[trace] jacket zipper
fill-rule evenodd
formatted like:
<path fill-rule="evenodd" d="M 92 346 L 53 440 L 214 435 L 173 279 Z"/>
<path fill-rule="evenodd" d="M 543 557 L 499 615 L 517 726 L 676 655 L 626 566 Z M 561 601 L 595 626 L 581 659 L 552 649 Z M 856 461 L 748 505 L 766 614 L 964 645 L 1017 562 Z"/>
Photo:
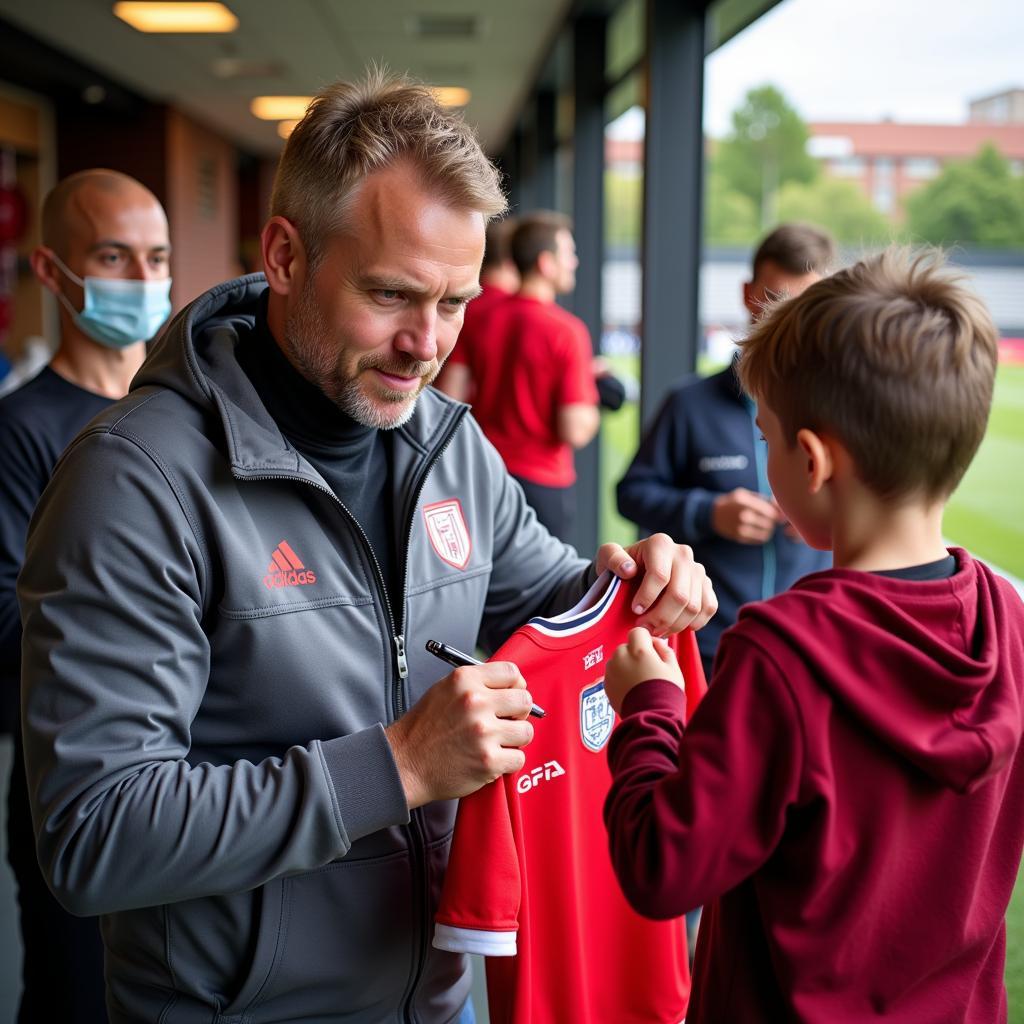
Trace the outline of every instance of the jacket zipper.
<path fill-rule="evenodd" d="M 771 493 L 766 471 L 767 453 L 766 445 L 760 438 L 760 433 L 756 423 L 756 410 L 752 403 L 747 402 L 746 407 L 750 416 L 753 439 L 753 449 L 758 490 L 760 494 L 766 495 Z M 774 595 L 777 570 L 777 531 L 773 531 L 773 535 L 761 546 L 762 564 L 761 599 L 766 600 Z"/>
<path fill-rule="evenodd" d="M 407 506 L 408 511 L 402 577 L 400 582 L 401 622 L 396 619 L 388 594 L 386 580 L 368 537 L 356 518 L 332 490 L 307 478 L 285 474 L 269 474 L 245 478 L 252 480 L 268 480 L 277 479 L 303 483 L 324 493 L 334 501 L 354 526 L 372 562 L 389 625 L 398 680 L 392 692 L 391 706 L 394 720 L 406 712 L 404 680 L 409 676 L 404 631 L 405 626 L 404 615 L 405 592 L 408 579 L 409 555 L 416 507 L 429 473 L 446 450 L 468 409 L 458 411 L 454 421 L 440 443 L 427 458 L 410 493 L 413 499 Z M 414 889 L 417 882 L 423 897 L 419 913 L 420 952 L 403 1007 L 403 1017 L 410 1022 L 414 1020 L 412 1003 L 422 976 L 429 947 L 429 929 L 430 907 L 427 879 L 426 841 L 420 809 L 411 812 L 409 829 Z"/>
<path fill-rule="evenodd" d="M 412 1022 L 416 1019 L 413 1009 L 413 1001 L 422 978 L 430 943 L 430 900 L 427 879 L 429 868 L 426 851 L 427 846 L 421 811 L 417 809 L 410 815 L 410 832 L 418 857 L 414 859 L 414 889 L 417 882 L 422 895 L 419 920 L 421 938 L 419 955 L 403 1008 L 403 1015 L 406 1021 Z M 467 410 L 460 410 L 445 436 L 424 464 L 419 477 L 410 489 L 411 501 L 407 508 L 407 528 L 405 538 L 403 567 L 400 588 L 402 599 L 402 632 L 396 634 L 396 650 L 400 651 L 404 663 L 405 656 L 404 617 L 405 595 L 408 578 L 410 549 L 416 509 L 429 473 L 448 447 Z M 404 712 L 404 687 L 396 687 L 396 718 Z"/>

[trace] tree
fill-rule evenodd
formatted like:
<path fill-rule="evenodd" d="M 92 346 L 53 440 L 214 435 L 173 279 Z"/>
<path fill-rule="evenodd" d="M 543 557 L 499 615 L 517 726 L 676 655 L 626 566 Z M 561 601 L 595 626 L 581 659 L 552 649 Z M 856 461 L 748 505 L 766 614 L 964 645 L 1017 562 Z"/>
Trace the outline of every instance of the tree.
<path fill-rule="evenodd" d="M 886 216 L 876 209 L 861 189 L 851 182 L 823 177 L 809 184 L 790 182 L 780 190 L 778 205 L 778 219 L 783 222 L 800 221 L 813 223 L 826 229 L 840 242 L 858 245 L 885 243 L 893 240 L 895 229 Z"/>
<path fill-rule="evenodd" d="M 640 243 L 643 202 L 643 176 L 638 167 L 635 173 L 626 173 L 620 170 L 606 170 L 604 175 L 605 225 L 605 238 L 609 245 L 635 247 Z"/>
<path fill-rule="evenodd" d="M 757 207 L 749 197 L 731 189 L 713 164 L 709 164 L 704 201 L 704 237 L 710 245 L 750 245 L 758 236 L 760 229 Z"/>
<path fill-rule="evenodd" d="M 748 91 L 742 106 L 732 114 L 733 131 L 719 146 L 716 162 L 728 188 L 747 197 L 754 203 L 761 228 L 771 227 L 777 220 L 776 197 L 779 189 L 788 182 L 812 182 L 819 174 L 819 165 L 806 151 L 809 129 L 778 89 L 770 84 Z"/>
<path fill-rule="evenodd" d="M 987 143 L 971 160 L 948 164 L 934 180 L 909 196 L 906 205 L 908 227 L 914 237 L 938 244 L 966 243 L 984 246 L 1024 248 L 1024 180 L 1013 176 L 1008 162 L 992 143 Z"/>

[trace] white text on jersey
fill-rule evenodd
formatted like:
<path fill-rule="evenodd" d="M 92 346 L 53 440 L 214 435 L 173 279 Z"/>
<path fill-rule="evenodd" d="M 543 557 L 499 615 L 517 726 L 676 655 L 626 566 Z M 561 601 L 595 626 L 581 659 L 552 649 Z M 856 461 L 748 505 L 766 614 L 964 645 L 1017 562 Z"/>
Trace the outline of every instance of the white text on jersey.
<path fill-rule="evenodd" d="M 515 784 L 519 794 L 525 794 L 543 782 L 565 775 L 565 771 L 557 761 L 548 761 L 544 765 L 533 769 L 528 773 L 521 775 Z"/>

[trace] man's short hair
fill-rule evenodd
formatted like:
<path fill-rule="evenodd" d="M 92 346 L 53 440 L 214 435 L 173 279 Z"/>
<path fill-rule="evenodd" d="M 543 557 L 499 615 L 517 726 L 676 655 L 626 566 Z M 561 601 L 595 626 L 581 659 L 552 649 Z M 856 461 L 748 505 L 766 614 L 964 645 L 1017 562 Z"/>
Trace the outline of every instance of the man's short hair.
<path fill-rule="evenodd" d="M 762 263 L 772 262 L 786 273 L 795 276 L 802 276 L 812 272 L 823 276 L 830 268 L 835 258 L 836 252 L 834 240 L 825 230 L 810 224 L 798 223 L 782 224 L 766 236 L 757 248 L 752 261 L 752 274 L 755 281 Z"/>
<path fill-rule="evenodd" d="M 520 218 L 518 225 L 512 235 L 510 242 L 511 255 L 521 275 L 526 275 L 535 269 L 541 254 L 545 252 L 555 253 L 557 249 L 557 238 L 559 231 L 572 231 L 572 221 L 566 215 L 552 211 L 534 211 Z"/>
<path fill-rule="evenodd" d="M 998 332 L 982 300 L 964 285 L 964 276 L 947 267 L 942 252 L 893 247 L 813 284 L 799 296 L 775 304 L 742 344 L 737 373 L 744 388 L 756 398 L 764 398 L 779 420 L 788 442 L 793 445 L 799 428 L 835 436 L 850 452 L 862 481 L 883 499 L 920 495 L 929 500 L 944 499 L 955 489 L 977 450 L 986 429 L 998 359 Z"/>
<path fill-rule="evenodd" d="M 271 215 L 286 217 L 297 229 L 314 267 L 320 258 L 325 238 L 337 229 L 359 185 L 370 174 L 406 160 L 416 167 L 425 185 L 450 207 L 477 210 L 488 220 L 503 213 L 507 207 L 498 171 L 484 154 L 473 132 L 460 115 L 440 105 L 428 87 L 405 77 L 396 77 L 376 68 L 357 83 L 339 82 L 320 90 L 287 141 L 276 173 L 271 200 Z"/>
<path fill-rule="evenodd" d="M 493 269 L 499 267 L 511 258 L 511 238 L 519 222 L 516 218 L 508 217 L 501 219 L 490 220 L 486 229 L 486 241 L 482 269 Z"/>

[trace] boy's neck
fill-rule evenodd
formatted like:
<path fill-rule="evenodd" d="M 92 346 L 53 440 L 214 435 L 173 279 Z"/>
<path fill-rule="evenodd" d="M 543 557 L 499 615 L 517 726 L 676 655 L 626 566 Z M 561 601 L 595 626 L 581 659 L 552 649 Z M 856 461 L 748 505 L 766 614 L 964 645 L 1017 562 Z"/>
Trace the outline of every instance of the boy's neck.
<path fill-rule="evenodd" d="M 948 553 L 942 539 L 942 516 L 945 503 L 926 504 L 913 500 L 895 506 L 869 498 L 849 504 L 849 514 L 838 516 L 833 526 L 834 567 L 867 571 L 884 571 L 931 563 L 946 557 Z"/>

